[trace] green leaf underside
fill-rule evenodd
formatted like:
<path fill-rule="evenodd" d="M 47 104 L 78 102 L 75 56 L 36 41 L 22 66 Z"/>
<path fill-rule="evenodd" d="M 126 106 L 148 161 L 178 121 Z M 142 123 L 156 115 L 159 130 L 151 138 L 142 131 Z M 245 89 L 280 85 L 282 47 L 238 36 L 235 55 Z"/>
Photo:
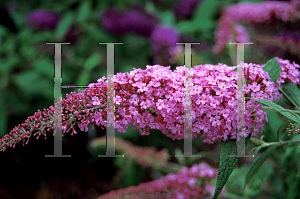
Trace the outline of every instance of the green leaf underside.
<path fill-rule="evenodd" d="M 272 82 L 276 82 L 279 76 L 280 76 L 281 70 L 281 66 L 280 66 L 275 58 L 270 59 L 265 65 L 264 65 L 262 69 L 267 72 L 268 72 Z"/>
<path fill-rule="evenodd" d="M 246 98 L 254 100 L 260 103 L 268 106 L 279 112 L 279 113 L 283 115 L 289 119 L 297 123 L 300 123 L 300 117 L 295 114 L 296 113 L 290 112 L 288 111 L 290 110 L 285 109 L 279 105 L 267 100 L 260 100 L 248 97 L 246 97 Z"/>
<path fill-rule="evenodd" d="M 226 183 L 236 164 L 240 157 L 228 157 L 228 155 L 236 155 L 236 141 L 235 139 L 231 139 L 224 142 L 221 142 L 221 148 L 220 157 L 219 170 L 217 178 L 216 186 L 214 195 L 212 199 L 216 199 L 220 193 L 222 189 Z M 245 150 L 248 147 L 251 135 L 249 135 L 245 140 Z"/>
<path fill-rule="evenodd" d="M 288 82 L 282 85 L 282 89 L 291 99 L 299 108 L 300 106 L 300 91 L 297 87 L 297 86 L 298 85 Z"/>
<path fill-rule="evenodd" d="M 291 122 L 292 121 L 289 121 L 285 123 L 280 126 L 277 132 L 278 141 L 279 139 L 280 141 L 280 138 L 281 134 L 285 132 L 286 128 L 288 127 Z"/>
<path fill-rule="evenodd" d="M 244 190 L 247 184 L 257 172 L 261 167 L 266 160 L 269 156 L 272 151 L 279 146 L 273 146 L 269 148 L 257 158 L 254 161 L 251 165 L 246 174 L 245 181 L 243 189 Z"/>

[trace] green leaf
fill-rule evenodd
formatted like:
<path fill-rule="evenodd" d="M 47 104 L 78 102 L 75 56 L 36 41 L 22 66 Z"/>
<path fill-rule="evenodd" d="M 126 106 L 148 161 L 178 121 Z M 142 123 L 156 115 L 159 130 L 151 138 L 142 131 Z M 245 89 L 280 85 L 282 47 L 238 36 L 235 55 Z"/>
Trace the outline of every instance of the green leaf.
<path fill-rule="evenodd" d="M 101 61 L 102 60 L 100 54 L 96 53 L 92 55 L 87 59 L 87 61 L 85 63 L 84 68 L 89 69 L 87 70 L 91 70 L 97 66 Z"/>
<path fill-rule="evenodd" d="M 97 40 L 101 42 L 115 42 L 115 38 L 94 24 L 88 24 L 90 25 L 86 26 L 86 30 L 88 35 L 94 39 Z"/>
<path fill-rule="evenodd" d="M 21 56 L 25 57 L 29 59 L 35 57 L 38 52 L 31 46 L 27 45 L 21 45 L 19 48 L 19 49 Z"/>
<path fill-rule="evenodd" d="M 299 176 L 296 175 L 296 177 L 288 182 L 287 189 L 285 196 L 285 198 L 299 198 Z"/>
<path fill-rule="evenodd" d="M 202 20 L 207 20 L 205 21 L 212 19 L 214 13 L 215 14 L 217 12 L 217 8 L 219 3 L 217 0 L 206 0 L 201 3 L 201 5 L 200 3 L 196 9 L 194 14 L 192 18 L 193 18 L 195 22 L 200 22 Z"/>
<path fill-rule="evenodd" d="M 18 56 L 20 55 L 14 55 L 16 56 L 11 55 L 9 56 L 5 59 L 0 59 L 0 71 L 3 75 L 6 74 L 10 74 L 13 70 L 15 67 L 19 66 L 22 61 L 22 59 Z"/>
<path fill-rule="evenodd" d="M 70 28 L 73 22 L 74 16 L 75 15 L 71 12 L 68 12 L 60 22 L 57 27 L 55 35 L 57 39 L 62 39 L 62 37 L 66 35 L 67 31 L 69 31 Z"/>
<path fill-rule="evenodd" d="M 53 79 L 54 70 L 53 67 L 54 63 L 53 65 L 53 57 L 52 59 L 45 57 L 44 57 L 42 58 L 41 59 L 36 61 L 33 65 L 33 66 L 39 74 L 44 75 L 45 75 L 45 76 L 50 78 L 52 76 Z M 48 79 L 49 81 L 51 80 L 49 79 Z"/>
<path fill-rule="evenodd" d="M 247 184 L 251 179 L 257 172 L 269 156 L 273 149 L 277 147 L 278 146 L 273 146 L 269 148 L 257 158 L 254 161 L 251 165 L 246 174 L 245 181 L 243 189 L 244 190 Z"/>
<path fill-rule="evenodd" d="M 185 158 L 183 157 L 177 157 L 175 156 L 177 160 L 181 165 L 185 165 Z M 179 154 L 179 156 L 183 155 L 182 151 L 178 148 L 176 148 L 174 152 L 176 153 L 174 154 L 178 156 Z"/>
<path fill-rule="evenodd" d="M 278 141 L 276 132 L 277 132 L 279 128 L 285 121 L 283 121 L 280 115 L 275 110 L 273 111 L 267 111 L 267 115 L 268 121 L 265 125 L 262 132 L 263 135 L 267 137 L 265 138 L 270 142 L 274 142 Z"/>
<path fill-rule="evenodd" d="M 90 71 L 83 70 L 85 71 L 81 72 L 81 73 L 77 81 L 76 80 L 76 85 L 85 85 L 89 83 L 90 73 Z"/>
<path fill-rule="evenodd" d="M 236 153 L 236 140 L 231 139 L 224 142 L 222 140 L 221 145 L 221 150 L 220 157 L 219 170 L 217 178 L 216 186 L 215 191 L 213 198 L 214 199 L 216 199 L 220 193 L 227 181 L 234 168 L 235 164 L 236 164 L 240 157 L 228 157 L 228 155 L 235 155 Z M 248 147 L 250 139 L 250 134 L 245 140 L 245 150 Z"/>
<path fill-rule="evenodd" d="M 255 155 L 259 152 L 262 147 L 263 146 L 260 146 L 256 148 L 254 155 Z"/>
<path fill-rule="evenodd" d="M 284 84 L 283 84 L 281 89 L 285 92 L 298 107 L 300 107 L 300 91 L 297 86 L 298 85 L 288 82 Z"/>
<path fill-rule="evenodd" d="M 213 28 L 215 24 L 214 23 L 213 21 L 209 20 L 202 20 L 198 22 L 184 21 L 181 22 L 176 25 L 177 31 L 180 33 L 192 33 L 198 31 L 205 31 L 206 29 Z"/>
<path fill-rule="evenodd" d="M 288 127 L 291 122 L 292 121 L 289 121 L 285 123 L 280 126 L 277 132 L 277 137 L 280 142 L 280 138 L 281 134 L 285 132 L 287 127 Z"/>
<path fill-rule="evenodd" d="M 248 97 L 245 98 L 250 99 L 251 99 L 256 101 L 260 103 L 268 106 L 272 108 L 280 113 L 289 119 L 297 123 L 300 123 L 300 117 L 293 112 L 292 112 L 289 110 L 285 109 L 279 105 L 276 104 L 270 101 L 266 100 L 260 100 Z"/>
<path fill-rule="evenodd" d="M 136 165 L 137 164 L 133 161 L 127 161 L 125 167 L 125 172 L 124 176 L 123 185 L 124 187 L 135 186 L 136 186 L 141 183 L 142 179 L 143 178 L 145 173 L 145 169 L 140 166 Z"/>
<path fill-rule="evenodd" d="M 276 59 L 277 58 L 273 58 L 271 59 L 264 65 L 262 69 L 267 72 L 268 72 L 272 82 L 276 82 L 281 72 L 281 67 L 278 63 Z"/>
<path fill-rule="evenodd" d="M 191 33 L 197 30 L 198 29 L 194 24 L 193 22 L 189 21 L 184 21 L 182 22 L 181 22 L 178 24 L 176 26 L 177 31 L 182 34 L 183 33 Z"/>
<path fill-rule="evenodd" d="M 175 24 L 175 18 L 173 12 L 169 11 L 165 11 L 167 12 L 164 12 L 160 15 L 161 23 L 166 26 L 174 26 Z"/>
<path fill-rule="evenodd" d="M 82 22 L 87 20 L 90 12 L 91 12 L 91 8 L 90 1 L 82 1 L 82 4 L 80 5 L 78 17 L 77 18 L 77 22 Z"/>
<path fill-rule="evenodd" d="M 34 94 L 35 95 L 40 95 L 45 97 L 46 98 L 50 98 L 52 94 L 53 97 L 53 90 L 44 88 L 51 88 L 52 85 L 53 87 L 53 81 L 52 83 L 50 79 L 46 79 L 40 76 L 38 73 L 30 71 L 25 71 L 19 73 L 15 75 L 13 75 L 14 79 L 14 83 L 24 92 L 22 93 L 24 98 L 32 98 Z"/>
<path fill-rule="evenodd" d="M 43 43 L 47 41 L 51 41 L 52 37 L 53 37 L 53 33 L 49 31 L 40 31 L 42 32 L 37 32 L 31 35 L 28 43 L 31 44 L 38 44 Z"/>

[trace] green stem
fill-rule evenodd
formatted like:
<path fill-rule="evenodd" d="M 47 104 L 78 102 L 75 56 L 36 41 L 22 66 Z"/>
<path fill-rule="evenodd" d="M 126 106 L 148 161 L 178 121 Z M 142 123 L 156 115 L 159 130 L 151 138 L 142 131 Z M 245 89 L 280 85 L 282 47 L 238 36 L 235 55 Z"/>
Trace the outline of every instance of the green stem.
<path fill-rule="evenodd" d="M 300 108 L 296 105 L 298 104 L 295 104 L 291 98 L 280 88 L 279 87 L 279 91 L 292 103 L 296 108 L 300 110 Z"/>
<path fill-rule="evenodd" d="M 280 145 L 292 143 L 300 143 L 300 140 L 294 140 L 290 141 L 286 141 L 276 142 L 272 142 L 266 143 L 266 142 L 261 146 L 263 147 L 267 147 L 275 145 Z"/>
<path fill-rule="evenodd" d="M 256 138 L 252 137 L 249 139 L 255 143 L 260 144 L 260 145 L 262 148 L 271 146 L 276 145 L 282 145 L 292 143 L 300 143 L 300 140 L 283 141 L 275 142 L 266 142 L 260 139 L 260 140 Z"/>
<path fill-rule="evenodd" d="M 162 166 L 162 167 L 173 170 L 174 171 L 177 173 L 179 171 L 183 168 L 183 166 L 172 162 L 167 162 L 166 164 Z M 169 172 L 168 170 L 167 172 Z"/>

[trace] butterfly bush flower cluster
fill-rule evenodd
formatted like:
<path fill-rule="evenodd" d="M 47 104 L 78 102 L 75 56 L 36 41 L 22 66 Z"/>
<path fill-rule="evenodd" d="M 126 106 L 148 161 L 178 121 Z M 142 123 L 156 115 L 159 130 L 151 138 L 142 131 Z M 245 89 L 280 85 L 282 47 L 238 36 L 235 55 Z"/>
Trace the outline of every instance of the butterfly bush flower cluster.
<path fill-rule="evenodd" d="M 133 146 L 130 142 L 116 137 L 115 140 L 118 144 L 115 146 L 116 150 L 120 150 L 124 155 L 127 159 L 135 161 L 138 164 L 145 167 L 149 167 L 153 166 L 156 168 L 158 168 L 166 164 L 168 157 L 168 151 L 166 150 L 162 150 L 157 152 L 154 147 L 143 147 Z M 106 147 L 106 138 L 105 136 L 93 140 L 91 144 L 93 148 L 97 147 L 102 146 Z"/>
<path fill-rule="evenodd" d="M 216 43 L 212 50 L 216 54 L 220 53 L 225 47 L 228 42 L 245 42 L 249 42 L 249 38 L 246 32 L 242 26 L 236 27 L 240 22 L 244 22 L 250 24 L 258 24 L 267 23 L 271 22 L 275 18 L 284 22 L 292 21 L 299 17 L 300 4 L 296 1 L 286 2 L 267 1 L 263 2 L 255 3 L 247 2 L 243 2 L 229 6 L 229 7 L 223 10 L 222 15 L 220 19 L 218 27 L 215 32 L 215 37 Z M 239 39 L 237 38 L 233 41 L 232 34 L 233 36 L 234 32 L 239 32 Z M 234 30 L 237 28 L 239 30 Z"/>
<path fill-rule="evenodd" d="M 99 199 L 123 199 L 127 198 L 134 199 L 147 198 L 152 199 L 160 199 L 171 198 L 182 199 L 199 198 L 208 199 L 212 197 L 215 189 L 212 185 L 215 178 L 217 177 L 218 171 L 217 169 L 210 168 L 208 164 L 204 163 L 198 164 L 200 165 L 195 164 L 190 168 L 184 167 L 176 174 L 171 173 L 159 179 L 150 182 L 142 183 L 138 186 L 120 189 L 116 191 L 112 191 L 107 194 L 100 196 Z M 220 194 L 221 195 L 227 190 L 224 186 Z"/>
<path fill-rule="evenodd" d="M 229 67 L 221 63 L 217 65 L 204 64 L 196 66 L 189 71 L 191 75 L 190 85 L 194 87 L 190 92 L 192 109 L 189 116 L 184 117 L 185 94 L 185 66 L 179 66 L 172 72 L 169 67 L 164 67 L 159 65 L 147 66 L 146 70 L 138 69 L 125 73 L 119 73 L 113 76 L 115 92 L 114 102 L 116 114 L 107 116 L 107 99 L 106 95 L 107 87 L 106 77 L 102 77 L 95 83 L 89 84 L 89 88 L 66 95 L 66 99 L 61 100 L 54 106 L 61 106 L 62 126 L 63 134 L 71 131 L 71 135 L 76 134 L 74 127 L 77 123 L 81 131 L 88 131 L 88 124 L 92 122 L 98 126 L 107 126 L 107 120 L 115 120 L 114 127 L 121 133 L 125 133 L 128 126 L 133 126 L 140 131 L 140 135 L 149 135 L 149 129 L 157 129 L 167 136 L 173 139 L 184 139 L 184 123 L 186 119 L 190 120 L 189 127 L 192 121 L 192 138 L 199 136 L 205 137 L 204 142 L 211 144 L 218 140 L 239 139 L 242 135 L 246 137 L 252 132 L 252 136 L 258 135 L 262 130 L 267 119 L 267 114 L 261 110 L 262 106 L 253 100 L 246 100 L 245 122 L 246 130 L 237 136 L 235 129 L 237 125 L 236 114 L 236 91 L 237 73 L 233 70 L 237 67 Z M 289 81 L 295 84 L 299 84 L 300 73 L 298 64 L 276 58 L 283 71 L 276 82 L 271 82 L 268 73 L 262 70 L 263 65 L 244 63 L 244 71 L 246 82 L 244 89 L 247 97 L 272 101 L 283 97 L 278 91 L 280 84 Z M 51 106 L 42 112 L 38 110 L 33 116 L 28 117 L 25 123 L 18 125 L 8 134 L 3 137 L 0 142 L 2 152 L 8 147 L 15 147 L 16 143 L 22 141 L 27 144 L 32 134 L 38 139 L 42 134 L 46 137 L 46 131 L 54 130 L 54 135 L 60 126 L 56 125 L 55 108 Z M 151 106 L 156 112 L 158 116 L 153 116 L 146 108 Z M 209 87 L 216 85 L 220 87 Z"/>

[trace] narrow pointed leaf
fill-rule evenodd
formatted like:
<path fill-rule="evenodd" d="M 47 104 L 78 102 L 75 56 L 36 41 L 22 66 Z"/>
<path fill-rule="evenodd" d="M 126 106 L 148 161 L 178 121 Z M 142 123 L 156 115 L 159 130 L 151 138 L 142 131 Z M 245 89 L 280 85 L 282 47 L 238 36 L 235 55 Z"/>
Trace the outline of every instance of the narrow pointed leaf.
<path fill-rule="evenodd" d="M 273 146 L 269 148 L 257 158 L 254 161 L 251 165 L 246 174 L 245 181 L 243 189 L 244 190 L 247 184 L 257 172 L 261 167 L 268 157 L 269 157 L 270 153 L 278 146 Z"/>
<path fill-rule="evenodd" d="M 298 88 L 296 84 L 290 83 L 289 82 L 287 83 L 282 85 L 282 89 L 289 97 L 299 108 L 300 106 L 300 90 Z"/>
<path fill-rule="evenodd" d="M 212 199 L 216 199 L 220 193 L 227 181 L 235 166 L 235 165 L 239 159 L 239 157 L 228 157 L 228 155 L 235 155 L 236 153 L 236 140 L 231 139 L 224 142 L 221 142 L 221 150 L 220 157 L 219 170 L 217 178 L 216 186 L 214 195 Z M 250 139 L 250 134 L 245 140 L 245 150 L 248 147 Z"/>
<path fill-rule="evenodd" d="M 289 119 L 297 123 L 300 123 L 300 117 L 294 113 L 289 110 L 285 109 L 279 105 L 267 100 L 260 100 L 248 97 L 245 98 L 250 99 L 251 99 L 256 101 L 260 103 L 268 106 L 279 112 L 279 113 L 283 115 Z"/>

